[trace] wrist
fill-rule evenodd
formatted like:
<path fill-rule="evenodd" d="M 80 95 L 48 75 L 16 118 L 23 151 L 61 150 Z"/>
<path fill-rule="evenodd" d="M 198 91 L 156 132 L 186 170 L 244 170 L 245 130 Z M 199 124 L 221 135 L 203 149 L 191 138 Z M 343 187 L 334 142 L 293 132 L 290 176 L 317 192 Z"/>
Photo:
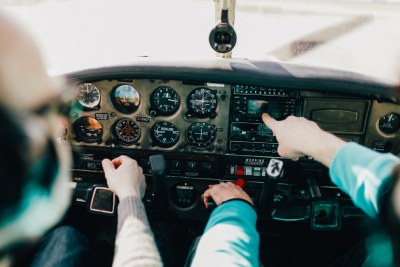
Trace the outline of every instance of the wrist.
<path fill-rule="evenodd" d="M 120 201 L 125 198 L 130 197 L 136 197 L 140 198 L 140 194 L 137 192 L 133 190 L 124 190 L 122 191 L 116 192 L 116 194 Z"/>

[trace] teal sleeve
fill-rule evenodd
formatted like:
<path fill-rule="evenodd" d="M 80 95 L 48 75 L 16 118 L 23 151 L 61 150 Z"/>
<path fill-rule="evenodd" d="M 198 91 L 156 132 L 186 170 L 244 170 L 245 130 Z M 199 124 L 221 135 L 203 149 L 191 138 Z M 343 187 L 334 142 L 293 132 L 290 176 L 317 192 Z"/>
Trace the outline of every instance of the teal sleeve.
<path fill-rule="evenodd" d="M 259 266 L 259 236 L 256 230 L 256 224 L 257 216 L 255 210 L 248 203 L 238 200 L 234 200 L 225 203 L 216 208 L 212 213 L 206 226 L 205 231 L 201 239 L 197 248 L 196 253 L 191 266 Z"/>
<path fill-rule="evenodd" d="M 400 162 L 399 158 L 389 153 L 385 154 L 379 153 L 357 144 L 350 142 L 343 146 L 336 154 L 332 162 L 330 170 L 330 175 L 332 182 L 342 189 L 346 193 L 351 197 L 355 205 L 359 207 L 371 217 L 376 217 L 379 212 L 379 208 L 380 200 L 382 196 L 381 192 L 385 189 L 391 175 L 394 165 Z"/>

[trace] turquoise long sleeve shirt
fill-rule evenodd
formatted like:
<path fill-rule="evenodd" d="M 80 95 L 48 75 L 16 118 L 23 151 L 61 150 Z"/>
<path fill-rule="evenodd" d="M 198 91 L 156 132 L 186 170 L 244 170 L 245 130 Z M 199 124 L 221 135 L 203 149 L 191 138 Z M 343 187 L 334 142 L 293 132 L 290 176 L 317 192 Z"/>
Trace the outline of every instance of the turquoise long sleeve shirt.
<path fill-rule="evenodd" d="M 199 243 L 193 260 L 191 266 L 216 266 L 220 267 L 229 266 L 259 266 L 259 236 L 256 230 L 256 224 L 257 216 L 253 207 L 245 201 L 237 200 L 231 200 L 217 207 L 211 214 L 203 235 Z"/>
<path fill-rule="evenodd" d="M 332 162 L 330 169 L 330 175 L 332 182 L 350 196 L 355 205 L 362 209 L 365 213 L 374 218 L 379 212 L 380 201 L 382 197 L 381 193 L 390 178 L 394 166 L 400 162 L 400 159 L 392 154 L 382 154 L 371 150 L 355 143 L 350 142 L 343 146 L 336 154 Z"/>
<path fill-rule="evenodd" d="M 259 236 L 256 230 L 256 222 L 257 216 L 255 211 L 248 203 L 238 200 L 234 200 L 222 204 L 213 211 L 197 248 L 196 253 L 191 266 L 216 266 L 220 267 L 229 266 L 259 266 Z M 376 217 L 379 212 L 379 207 L 381 196 L 381 191 L 390 177 L 394 165 L 399 163 L 400 159 L 391 154 L 384 154 L 378 153 L 355 143 L 347 143 L 336 154 L 331 165 L 330 172 L 331 181 L 335 184 L 350 196 L 355 205 L 359 207 L 372 217 Z"/>

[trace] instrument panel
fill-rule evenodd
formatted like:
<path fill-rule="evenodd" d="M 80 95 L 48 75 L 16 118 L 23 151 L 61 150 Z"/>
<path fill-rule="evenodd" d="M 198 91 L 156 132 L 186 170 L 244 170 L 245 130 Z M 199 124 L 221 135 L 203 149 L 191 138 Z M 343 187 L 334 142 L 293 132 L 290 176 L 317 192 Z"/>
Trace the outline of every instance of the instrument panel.
<path fill-rule="evenodd" d="M 357 142 L 380 152 L 400 153 L 400 106 L 392 103 L 382 102 L 367 96 L 333 92 L 264 85 L 258 86 L 236 83 L 224 83 L 144 78 L 130 79 L 125 78 L 86 80 L 78 83 L 76 100 L 72 105 L 66 139 L 72 144 L 74 151 L 73 179 L 77 183 L 105 184 L 101 163 L 102 158 L 112 158 L 125 154 L 137 160 L 148 180 L 151 176 L 149 156 L 160 153 L 166 158 L 166 174 L 169 209 L 177 212 L 180 218 L 203 220 L 208 215 L 199 201 L 199 195 L 212 183 L 242 179 L 246 182 L 246 191 L 257 204 L 265 179 L 267 166 L 270 159 L 279 157 L 277 151 L 278 143 L 271 130 L 262 123 L 261 116 L 265 111 L 276 119 L 281 120 L 289 116 L 303 116 L 318 123 L 320 127 L 348 141 Z M 318 181 L 323 195 L 351 205 L 349 198 L 330 183 L 327 169 L 308 157 L 296 162 L 284 159 L 286 172 L 278 184 L 273 198 L 277 205 L 310 201 L 311 196 L 307 184 L 310 178 Z M 76 196 L 75 202 L 82 201 Z"/>
<path fill-rule="evenodd" d="M 291 115 L 306 117 L 316 122 L 325 130 L 333 133 L 348 141 L 352 141 L 363 144 L 380 152 L 397 152 L 397 139 L 400 123 L 398 106 L 388 103 L 380 103 L 367 98 L 344 95 L 329 97 L 322 93 L 299 90 L 247 85 L 198 82 L 186 82 L 175 80 L 137 79 L 131 81 L 105 80 L 88 83 L 82 83 L 77 86 L 77 98 L 70 116 L 70 130 L 67 136 L 72 145 L 82 146 L 148 150 L 203 154 L 233 154 L 277 157 L 277 142 L 272 132 L 261 122 L 261 114 L 266 112 L 276 119 L 281 120 Z"/>
<path fill-rule="evenodd" d="M 81 145 L 101 147 L 114 147 L 157 150 L 173 150 L 179 152 L 195 151 L 199 153 L 227 153 L 226 143 L 228 137 L 229 125 L 228 121 L 231 89 L 230 85 L 208 83 L 196 85 L 186 85 L 178 81 L 149 80 L 145 79 L 128 82 L 114 81 L 103 81 L 80 84 L 77 88 L 77 105 L 70 117 L 72 131 L 69 136 L 73 145 Z"/>

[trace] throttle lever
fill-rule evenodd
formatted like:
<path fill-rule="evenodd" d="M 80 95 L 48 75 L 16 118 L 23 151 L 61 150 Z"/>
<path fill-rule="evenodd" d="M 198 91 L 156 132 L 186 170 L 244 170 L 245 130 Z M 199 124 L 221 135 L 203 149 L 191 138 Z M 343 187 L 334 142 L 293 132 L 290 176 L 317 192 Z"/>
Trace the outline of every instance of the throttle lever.
<path fill-rule="evenodd" d="M 152 190 L 155 197 L 155 204 L 162 210 L 167 210 L 168 208 L 168 201 L 166 192 L 167 190 L 165 175 L 165 172 L 166 164 L 164 156 L 160 154 L 156 154 L 158 155 L 153 155 L 149 157 L 152 174 L 152 182 L 153 186 Z"/>
<path fill-rule="evenodd" d="M 207 202 L 207 210 L 211 210 L 210 211 L 214 210 L 217 206 L 217 205 L 213 199 L 211 197 Z M 202 194 L 201 196 L 201 200 L 204 204 L 204 194 Z"/>
<path fill-rule="evenodd" d="M 259 218 L 263 218 L 266 214 L 269 218 L 271 215 L 273 204 L 274 192 L 276 187 L 277 179 L 283 176 L 283 161 L 276 159 L 270 159 L 267 169 L 267 177 L 263 185 L 258 208 Z"/>

